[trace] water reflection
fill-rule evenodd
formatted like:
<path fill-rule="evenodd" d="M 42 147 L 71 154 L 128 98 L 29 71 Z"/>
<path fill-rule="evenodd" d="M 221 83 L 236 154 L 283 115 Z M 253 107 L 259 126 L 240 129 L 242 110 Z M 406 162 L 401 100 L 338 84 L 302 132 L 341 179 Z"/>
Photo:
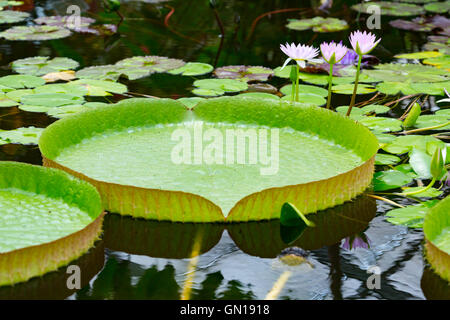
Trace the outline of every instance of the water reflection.
<path fill-rule="evenodd" d="M 424 294 L 427 299 L 432 300 L 450 300 L 450 282 L 446 281 L 440 277 L 427 265 L 424 269 L 423 274 L 421 280 L 421 287 Z"/>

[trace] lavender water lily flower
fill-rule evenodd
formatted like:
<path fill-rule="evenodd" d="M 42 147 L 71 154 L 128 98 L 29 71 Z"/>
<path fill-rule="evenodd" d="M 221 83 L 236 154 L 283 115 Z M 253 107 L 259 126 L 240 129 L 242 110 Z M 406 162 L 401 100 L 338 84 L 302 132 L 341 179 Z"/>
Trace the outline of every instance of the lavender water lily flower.
<path fill-rule="evenodd" d="M 376 40 L 376 36 L 369 32 L 363 31 L 365 32 L 356 31 L 351 34 L 349 39 L 352 46 L 355 51 L 358 55 L 358 63 L 355 81 L 353 94 L 351 100 L 350 105 L 347 112 L 347 116 L 349 116 L 351 112 L 354 105 L 357 91 L 360 72 L 362 57 L 372 51 L 378 44 L 382 39 Z"/>
<path fill-rule="evenodd" d="M 330 66 L 328 85 L 328 92 L 327 109 L 330 109 L 331 97 L 332 80 L 333 74 L 333 65 L 341 61 L 347 54 L 348 48 L 341 43 L 337 44 L 335 42 L 327 43 L 323 42 L 320 47 L 321 52 L 324 59 Z"/>
<path fill-rule="evenodd" d="M 303 45 L 300 44 L 296 45 L 294 43 L 290 44 L 286 43 L 286 45 L 280 45 L 280 49 L 288 56 L 281 69 L 285 68 L 288 63 L 293 60 L 296 61 L 295 92 L 296 101 L 299 101 L 299 78 L 298 76 L 300 67 L 305 68 L 307 61 L 316 62 L 320 62 L 320 60 L 316 59 L 319 50 L 311 46 Z M 294 84 L 292 87 L 294 92 Z"/>

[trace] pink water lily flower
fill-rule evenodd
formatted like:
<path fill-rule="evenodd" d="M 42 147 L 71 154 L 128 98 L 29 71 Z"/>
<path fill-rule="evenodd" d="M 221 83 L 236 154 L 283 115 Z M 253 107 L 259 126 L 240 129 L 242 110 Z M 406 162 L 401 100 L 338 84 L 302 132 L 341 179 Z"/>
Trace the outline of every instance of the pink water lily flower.
<path fill-rule="evenodd" d="M 367 54 L 374 49 L 381 40 L 381 37 L 380 39 L 376 41 L 376 36 L 373 34 L 369 32 L 363 31 L 365 32 L 358 31 L 354 31 L 350 36 L 350 42 L 353 48 L 358 54 L 358 55 L 362 55 Z"/>
<path fill-rule="evenodd" d="M 294 43 L 290 44 L 286 43 L 286 45 L 280 45 L 280 49 L 289 57 L 283 64 L 282 69 L 292 60 L 296 61 L 298 65 L 302 68 L 306 68 L 306 61 L 317 62 L 321 61 L 317 59 L 313 59 L 318 55 L 318 49 L 311 46 L 303 45 L 300 44 L 296 45 Z"/>
<path fill-rule="evenodd" d="M 343 45 L 340 43 L 338 44 L 333 41 L 331 43 L 327 43 L 325 42 L 321 44 L 320 49 L 323 57 L 326 62 L 330 64 L 334 64 L 339 62 L 346 56 L 348 49 L 345 45 Z"/>

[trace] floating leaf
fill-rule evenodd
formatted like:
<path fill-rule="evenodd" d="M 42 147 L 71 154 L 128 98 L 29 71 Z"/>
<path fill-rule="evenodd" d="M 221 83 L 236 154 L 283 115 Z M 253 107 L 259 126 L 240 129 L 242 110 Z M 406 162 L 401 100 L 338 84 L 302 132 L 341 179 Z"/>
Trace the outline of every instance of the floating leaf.
<path fill-rule="evenodd" d="M 399 120 L 391 118 L 381 117 L 363 117 L 357 120 L 359 122 L 367 127 L 371 130 L 381 132 L 391 132 L 400 131 L 402 128 L 402 122 Z"/>
<path fill-rule="evenodd" d="M 406 136 L 400 136 L 390 143 L 382 148 L 384 150 L 390 153 L 397 154 L 401 154 L 409 152 L 414 148 L 419 149 L 425 152 L 427 151 L 427 146 L 429 143 L 433 143 L 439 146 L 445 147 L 445 143 L 438 139 L 431 136 L 413 135 Z"/>
<path fill-rule="evenodd" d="M 103 80 L 85 79 L 78 79 L 80 80 L 73 81 L 67 84 L 71 86 L 81 86 L 87 89 L 87 95 L 94 96 L 102 96 L 111 95 L 108 93 L 115 93 L 119 94 L 127 92 L 127 87 L 123 84 L 110 81 Z"/>
<path fill-rule="evenodd" d="M 370 14 L 369 7 L 375 6 L 381 9 L 381 15 L 396 16 L 409 16 L 420 15 L 426 12 L 421 6 L 419 6 L 412 4 L 399 3 L 386 1 L 380 2 L 382 1 L 373 1 L 371 2 L 367 2 L 360 4 L 353 5 L 351 8 L 362 13 Z"/>
<path fill-rule="evenodd" d="M 192 92 L 197 95 L 210 96 L 215 96 L 222 95 L 227 92 L 237 92 L 246 90 L 249 87 L 246 83 L 238 80 L 230 79 L 203 79 L 194 81 L 194 86 L 198 88 L 193 90 Z"/>
<path fill-rule="evenodd" d="M 418 177 L 416 173 L 414 171 L 409 163 L 405 163 L 394 167 L 394 169 L 404 173 L 408 175 L 412 178 L 415 179 Z"/>
<path fill-rule="evenodd" d="M 450 116 L 448 116 L 436 114 L 437 115 L 423 115 L 419 117 L 418 117 L 417 121 L 414 126 L 417 128 L 426 128 L 443 125 L 444 124 L 449 122 L 450 120 Z M 450 128 L 450 123 L 449 125 L 435 129 L 430 129 L 433 130 L 449 130 Z"/>
<path fill-rule="evenodd" d="M 443 55 L 442 53 L 434 51 L 422 51 L 424 52 L 419 52 L 403 54 L 399 54 L 395 55 L 395 58 L 412 59 L 422 59 L 439 57 Z"/>
<path fill-rule="evenodd" d="M 0 24 L 7 23 L 15 23 L 20 22 L 24 20 L 29 17 L 29 14 L 25 12 L 8 10 L 3 10 L 5 11 L 0 11 Z"/>
<path fill-rule="evenodd" d="M 58 119 L 66 117 L 74 114 L 88 109 L 88 108 L 82 105 L 67 105 L 65 106 L 51 108 L 45 112 L 48 114 L 48 115 Z"/>
<path fill-rule="evenodd" d="M 188 62 L 183 66 L 179 68 L 168 71 L 168 73 L 176 75 L 176 74 L 180 74 L 184 76 L 197 76 L 207 74 L 213 71 L 215 69 L 212 65 L 204 63 L 194 62 Z"/>
<path fill-rule="evenodd" d="M 18 73 L 30 75 L 40 76 L 45 75 L 49 73 L 62 71 L 67 70 L 75 69 L 79 66 L 78 62 L 69 58 L 62 57 L 58 57 L 51 59 L 46 56 L 37 56 L 23 59 L 19 59 L 12 62 L 11 66 L 14 71 Z"/>
<path fill-rule="evenodd" d="M 332 92 L 339 94 L 341 94 L 352 95 L 354 90 L 354 85 L 352 84 L 342 84 L 340 85 L 332 86 Z M 357 90 L 357 94 L 368 94 L 376 92 L 375 88 L 371 86 L 363 84 L 359 84 Z"/>
<path fill-rule="evenodd" d="M 41 77 L 48 83 L 50 82 L 63 81 L 70 81 L 76 79 L 75 72 L 71 70 L 67 70 L 69 71 L 52 72 L 47 74 Z"/>
<path fill-rule="evenodd" d="M 41 106 L 23 105 L 19 105 L 18 108 L 23 111 L 29 112 L 44 113 L 45 113 L 53 107 Z"/>
<path fill-rule="evenodd" d="M 420 17 L 416 18 L 411 21 L 405 20 L 400 20 L 402 19 L 391 21 L 390 24 L 394 27 L 405 30 L 410 30 L 420 32 L 429 32 L 435 29 L 446 29 L 450 24 L 450 20 L 445 17 L 437 15 L 432 17 Z"/>
<path fill-rule="evenodd" d="M 314 94 L 323 97 L 327 97 L 328 93 L 329 92 L 325 89 L 320 87 L 308 85 L 299 85 L 299 92 L 304 94 L 306 93 L 310 94 Z M 284 86 L 279 90 L 282 94 L 290 96 L 292 92 L 292 86 L 293 85 L 289 84 Z"/>
<path fill-rule="evenodd" d="M 8 40 L 28 40 L 33 41 L 50 40 L 64 38 L 70 36 L 71 34 L 70 30 L 64 28 L 53 26 L 44 26 L 17 26 L 6 30 L 2 32 L 0 32 L 0 36 Z"/>
<path fill-rule="evenodd" d="M 401 159 L 398 157 L 393 155 L 383 154 L 378 153 L 375 158 L 375 164 L 378 165 L 393 165 L 399 162 L 400 162 Z"/>
<path fill-rule="evenodd" d="M 382 191 L 394 189 L 401 187 L 413 181 L 413 179 L 409 176 L 399 171 L 395 170 L 387 170 L 389 171 L 375 172 L 373 180 L 373 185 L 374 191 Z"/>
<path fill-rule="evenodd" d="M 43 85 L 45 84 L 45 80 L 39 77 L 27 75 L 8 75 L 10 76 L 5 76 L 0 78 L 0 85 L 6 86 L 12 88 L 18 89 L 23 88 L 32 88 Z"/>
<path fill-rule="evenodd" d="M 292 204 L 287 202 L 288 203 L 284 203 L 281 209 L 280 220 L 281 225 L 289 227 L 307 226 L 311 227 L 315 224 L 310 221 Z"/>
<path fill-rule="evenodd" d="M 322 74 L 316 74 L 304 73 L 300 72 L 299 74 L 299 78 L 305 82 L 314 84 L 319 85 L 328 85 L 329 77 L 328 75 Z M 347 84 L 354 82 L 355 78 L 353 77 L 333 77 L 332 79 L 332 83 L 336 85 Z"/>
<path fill-rule="evenodd" d="M 440 13 L 444 14 L 449 12 L 450 10 L 450 1 L 448 0 L 447 1 L 441 2 L 435 2 L 427 4 L 424 6 L 425 10 L 431 12 L 436 13 Z"/>
<path fill-rule="evenodd" d="M 257 66 L 248 66 L 238 65 L 236 66 L 226 66 L 218 68 L 214 71 L 214 75 L 218 78 L 223 79 L 236 79 L 244 81 L 266 81 L 274 74 L 273 70 L 268 68 Z"/>
<path fill-rule="evenodd" d="M 39 137 L 43 130 L 42 128 L 37 128 L 33 126 L 28 127 L 24 127 L 11 130 L 0 131 L 0 139 L 7 141 L 8 143 L 25 144 L 37 144 Z"/>
<path fill-rule="evenodd" d="M 409 195 L 410 193 L 414 193 L 414 195 L 410 195 L 411 197 L 418 198 L 435 198 L 440 196 L 444 193 L 441 191 L 435 188 L 430 188 L 426 190 L 425 189 L 424 187 L 406 187 L 401 190 L 403 190 L 401 194 Z M 418 193 L 415 193 L 421 190 L 425 190 Z"/>
<path fill-rule="evenodd" d="M 386 213 L 387 221 L 393 224 L 398 225 L 403 225 L 407 226 L 411 228 L 422 228 L 424 219 L 430 208 L 437 204 L 440 200 L 430 200 L 417 205 L 407 206 L 407 207 L 396 209 L 391 210 Z"/>
<path fill-rule="evenodd" d="M 423 63 L 426 64 L 432 65 L 438 68 L 443 68 L 449 70 L 450 70 L 450 55 L 442 55 L 437 57 L 429 58 L 424 60 Z"/>
<path fill-rule="evenodd" d="M 297 102 L 304 104 L 311 104 L 319 106 L 326 104 L 326 99 L 325 99 L 321 96 L 315 94 L 309 93 L 300 93 Z M 283 97 L 282 96 L 281 100 L 290 101 L 292 99 L 290 95 L 287 95 Z"/>
<path fill-rule="evenodd" d="M 444 43 L 436 42 L 431 41 L 431 42 L 426 43 L 423 48 L 426 50 L 437 50 L 442 53 L 448 55 L 450 55 L 450 49 L 449 44 Z M 449 37 L 444 37 L 447 38 Z"/>
<path fill-rule="evenodd" d="M 88 67 L 81 69 L 76 72 L 76 77 L 82 79 L 106 80 L 117 81 L 123 73 L 122 69 L 118 68 L 114 65 L 104 65 L 102 66 L 96 66 Z M 149 74 L 147 70 L 140 70 L 138 75 L 135 72 L 136 79 L 138 78 L 147 76 Z M 130 80 L 134 80 L 131 77 Z"/>
<path fill-rule="evenodd" d="M 156 72 L 166 72 L 172 70 L 177 69 L 185 65 L 185 62 L 182 60 L 165 57 L 155 56 L 135 56 L 137 57 L 128 58 L 118 61 L 115 65 L 119 67 L 129 68 L 136 69 L 142 69 L 146 70 L 149 74 Z"/>
<path fill-rule="evenodd" d="M 188 108 L 191 109 L 195 107 L 199 102 L 204 100 L 204 98 L 198 97 L 183 97 L 185 98 L 180 98 L 176 100 L 180 102 Z"/>
<path fill-rule="evenodd" d="M 419 149 L 413 148 L 413 149 L 410 154 L 410 158 L 409 163 L 413 169 L 420 179 L 427 179 L 431 178 L 430 166 L 431 164 L 431 156 L 429 155 L 424 151 Z"/>
<path fill-rule="evenodd" d="M 315 17 L 311 19 L 300 19 L 302 20 L 294 19 L 288 19 L 289 23 L 285 26 L 290 29 L 301 31 L 311 29 L 315 32 L 335 32 L 344 30 L 349 28 L 347 21 L 334 18 Z"/>
<path fill-rule="evenodd" d="M 373 113 L 377 114 L 381 114 L 386 113 L 391 109 L 389 107 L 382 105 L 370 104 L 361 108 L 362 111 L 365 115 Z M 353 113 L 353 110 L 352 111 Z"/>
<path fill-rule="evenodd" d="M 67 105 L 79 104 L 84 102 L 83 98 L 79 96 L 61 93 L 40 93 L 38 94 L 26 95 L 21 97 L 20 100 L 21 103 L 27 105 L 35 106 L 56 107 L 60 106 Z"/>
<path fill-rule="evenodd" d="M 12 100 L 5 95 L 6 94 L 0 93 L 0 108 L 3 107 L 10 107 L 15 106 L 19 103 L 16 102 L 18 101 Z"/>
<path fill-rule="evenodd" d="M 364 70 L 364 73 L 375 79 L 382 81 L 391 82 L 398 82 L 396 83 L 405 82 L 436 82 L 448 80 L 449 79 L 444 76 L 449 75 L 447 71 L 431 67 L 418 64 L 384 64 L 375 66 L 376 70 Z"/>

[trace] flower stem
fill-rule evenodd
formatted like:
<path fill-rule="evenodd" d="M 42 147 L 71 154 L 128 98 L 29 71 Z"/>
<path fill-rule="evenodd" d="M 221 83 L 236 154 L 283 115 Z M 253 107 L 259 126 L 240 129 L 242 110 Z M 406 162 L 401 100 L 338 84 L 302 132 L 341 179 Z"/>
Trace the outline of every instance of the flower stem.
<path fill-rule="evenodd" d="M 330 63 L 330 68 L 328 82 L 328 96 L 327 105 L 327 109 L 330 109 L 331 99 L 331 90 L 332 86 L 333 70 L 333 66 L 335 65 Z"/>
<path fill-rule="evenodd" d="M 415 191 L 403 193 L 398 194 L 398 195 L 405 196 L 409 196 L 418 194 L 426 191 L 432 187 L 436 181 L 436 178 L 433 178 L 429 185 L 421 189 Z"/>
<path fill-rule="evenodd" d="M 300 65 L 296 64 L 297 71 L 296 86 L 296 102 L 299 102 L 299 66 Z"/>
<path fill-rule="evenodd" d="M 355 103 L 356 96 L 358 85 L 359 78 L 360 74 L 360 70 L 362 59 L 362 55 L 359 55 L 357 70 L 355 82 L 354 89 L 352 96 L 350 105 L 347 112 L 346 116 L 350 116 L 352 109 Z"/>

